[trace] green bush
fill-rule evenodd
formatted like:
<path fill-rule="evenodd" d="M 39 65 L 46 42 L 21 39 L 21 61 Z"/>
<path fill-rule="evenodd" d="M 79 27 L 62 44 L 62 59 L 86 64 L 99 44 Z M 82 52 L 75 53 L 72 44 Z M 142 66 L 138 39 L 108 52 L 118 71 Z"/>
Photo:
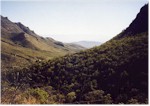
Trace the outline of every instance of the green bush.
<path fill-rule="evenodd" d="M 47 102 L 49 95 L 47 92 L 39 88 L 35 88 L 37 89 L 29 89 L 29 94 L 31 95 L 40 101 L 40 103 L 47 103 Z"/>
<path fill-rule="evenodd" d="M 66 98 L 67 102 L 71 103 L 72 102 L 76 99 L 76 93 L 75 92 L 71 92 L 67 94 Z"/>

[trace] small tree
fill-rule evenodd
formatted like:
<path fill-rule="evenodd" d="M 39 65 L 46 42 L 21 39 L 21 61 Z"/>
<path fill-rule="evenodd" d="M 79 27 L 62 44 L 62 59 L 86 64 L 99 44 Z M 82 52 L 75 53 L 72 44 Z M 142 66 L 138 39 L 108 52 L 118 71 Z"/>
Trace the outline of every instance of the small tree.
<path fill-rule="evenodd" d="M 110 94 L 108 94 L 104 96 L 103 99 L 103 103 L 106 104 L 111 104 L 112 103 L 112 99 Z"/>
<path fill-rule="evenodd" d="M 99 90 L 94 90 L 96 91 L 92 91 L 84 95 L 86 101 L 92 101 L 100 99 L 102 99 L 104 92 L 105 91 Z"/>
<path fill-rule="evenodd" d="M 66 101 L 69 103 L 73 102 L 76 98 L 76 93 L 75 92 L 71 92 L 67 94 Z"/>

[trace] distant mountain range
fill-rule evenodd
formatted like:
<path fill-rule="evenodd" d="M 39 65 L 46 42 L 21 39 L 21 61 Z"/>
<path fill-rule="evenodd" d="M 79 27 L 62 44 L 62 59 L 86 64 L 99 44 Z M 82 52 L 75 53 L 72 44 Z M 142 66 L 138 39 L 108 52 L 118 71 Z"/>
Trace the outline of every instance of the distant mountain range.
<path fill-rule="evenodd" d="M 82 46 L 86 48 L 91 48 L 97 46 L 99 46 L 103 43 L 100 42 L 92 41 L 80 41 L 76 42 L 72 42 L 73 44 L 77 44 Z"/>

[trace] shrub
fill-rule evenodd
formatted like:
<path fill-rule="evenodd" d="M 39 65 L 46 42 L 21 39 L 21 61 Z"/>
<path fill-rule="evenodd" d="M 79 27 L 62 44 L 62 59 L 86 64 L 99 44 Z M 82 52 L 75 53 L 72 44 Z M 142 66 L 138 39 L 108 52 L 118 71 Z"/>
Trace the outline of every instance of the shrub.
<path fill-rule="evenodd" d="M 66 98 L 67 102 L 71 103 L 72 102 L 76 99 L 76 93 L 75 92 L 71 92 L 69 93 L 68 93 Z"/>
<path fill-rule="evenodd" d="M 49 95 L 47 92 L 39 88 L 35 88 L 37 89 L 29 89 L 29 92 L 28 93 L 34 97 L 39 100 L 40 103 L 47 103 L 47 102 Z"/>

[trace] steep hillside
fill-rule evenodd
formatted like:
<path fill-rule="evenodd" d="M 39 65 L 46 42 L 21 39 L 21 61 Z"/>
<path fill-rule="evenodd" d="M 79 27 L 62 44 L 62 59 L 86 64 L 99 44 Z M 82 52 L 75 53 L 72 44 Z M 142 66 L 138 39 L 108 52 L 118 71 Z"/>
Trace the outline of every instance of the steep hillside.
<path fill-rule="evenodd" d="M 29 67 L 27 67 L 21 70 L 15 70 L 12 74 L 12 71 L 4 73 L 2 73 L 2 80 L 7 82 L 3 82 L 3 85 L 9 84 L 10 88 L 15 89 L 14 96 L 15 99 L 11 100 L 10 99 L 14 95 L 8 97 L 6 93 L 11 94 L 11 90 L 6 91 L 2 85 L 2 102 L 7 103 L 61 103 L 87 104 L 120 104 L 118 103 L 125 104 L 147 104 L 148 102 L 148 29 L 143 29 L 145 30 L 130 36 L 126 35 L 122 37 L 113 39 L 98 47 L 97 47 L 77 53 L 71 55 L 67 55 L 63 57 L 43 62 L 39 62 Z M 142 8 L 146 8 L 148 12 L 148 6 L 146 5 Z M 140 24 L 136 23 L 136 27 L 139 27 Z M 144 14 L 141 8 L 140 14 Z M 142 24 L 147 25 L 146 22 Z M 122 35 L 120 33 L 117 37 Z M 137 18 L 132 22 L 134 23 Z M 130 29 L 130 25 L 128 28 Z"/>
<path fill-rule="evenodd" d="M 115 38 L 120 38 L 128 36 L 132 36 L 140 33 L 148 31 L 148 6 L 146 3 L 146 5 L 142 7 L 140 11 L 137 15 L 135 20 L 133 20 L 133 22 L 128 26 L 130 27 L 128 27 Z"/>
<path fill-rule="evenodd" d="M 68 47 L 70 47 L 71 46 L 63 43 L 50 38 L 44 38 L 38 35 L 32 31 L 30 29 L 19 22 L 20 23 L 14 23 L 12 22 L 6 17 L 1 16 L 1 21 L 2 25 L 1 26 L 2 34 L 2 38 L 4 38 L 13 42 L 14 43 L 16 43 L 24 47 L 30 48 L 33 49 L 49 51 L 54 51 L 54 50 L 58 51 L 62 52 L 60 51 L 66 51 L 73 52 L 75 51 Z M 75 48 L 77 49 L 76 51 L 78 51 L 84 49 L 84 48 L 80 46 Z M 78 49 L 79 48 L 79 50 Z"/>
<path fill-rule="evenodd" d="M 31 64 L 31 62 L 33 62 L 39 59 L 42 60 L 46 59 L 50 59 L 54 57 L 62 56 L 69 53 L 73 53 L 78 52 L 81 50 L 85 49 L 84 47 L 71 45 L 66 44 L 55 40 L 50 38 L 44 38 L 38 35 L 32 31 L 30 29 L 19 22 L 20 23 L 14 23 L 12 22 L 6 17 L 1 16 L 1 35 L 2 57 L 2 65 L 3 69 L 10 67 L 23 66 L 26 64 Z M 19 63 L 21 64 L 18 64 Z"/>

